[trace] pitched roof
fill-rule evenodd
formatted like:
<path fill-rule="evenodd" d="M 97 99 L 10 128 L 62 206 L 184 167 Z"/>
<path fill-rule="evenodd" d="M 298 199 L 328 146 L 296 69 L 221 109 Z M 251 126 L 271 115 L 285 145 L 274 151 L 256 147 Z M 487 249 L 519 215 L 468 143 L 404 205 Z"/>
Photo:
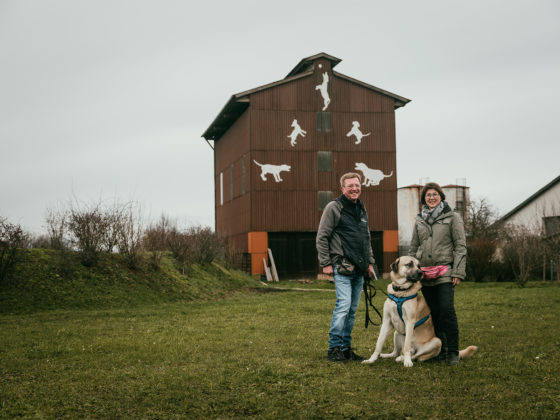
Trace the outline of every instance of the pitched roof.
<path fill-rule="evenodd" d="M 342 60 L 324 53 L 321 53 L 302 59 L 288 74 L 284 79 L 264 85 L 232 95 L 231 97 L 214 120 L 201 136 L 207 140 L 218 140 L 244 112 L 249 107 L 250 101 L 250 95 L 258 92 L 298 80 L 312 75 L 314 71 L 313 64 L 318 58 L 325 58 L 331 62 L 331 68 L 335 66 Z M 395 94 L 357 80 L 343 74 L 332 71 L 335 76 L 368 89 L 389 97 L 395 101 L 395 109 L 406 105 L 410 100 Z"/>
<path fill-rule="evenodd" d="M 504 221 L 514 214 L 521 210 L 537 198 L 553 187 L 560 182 L 560 176 L 558 176 L 549 183 L 540 189 L 520 204 L 507 213 L 498 220 L 500 221 Z"/>

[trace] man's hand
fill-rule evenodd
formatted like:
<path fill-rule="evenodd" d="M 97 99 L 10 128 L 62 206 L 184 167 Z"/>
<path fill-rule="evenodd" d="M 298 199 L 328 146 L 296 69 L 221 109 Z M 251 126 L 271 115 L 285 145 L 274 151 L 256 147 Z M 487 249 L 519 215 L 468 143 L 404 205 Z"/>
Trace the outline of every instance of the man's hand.
<path fill-rule="evenodd" d="M 322 270 L 324 274 L 326 274 L 330 275 L 334 274 L 334 270 L 332 265 L 324 266 Z"/>
<path fill-rule="evenodd" d="M 374 276 L 374 271 L 373 266 L 371 263 L 368 267 L 368 276 L 369 278 L 373 278 Z"/>
<path fill-rule="evenodd" d="M 452 279 L 452 282 L 453 286 L 456 286 L 460 284 L 461 280 L 461 279 L 456 277 Z"/>

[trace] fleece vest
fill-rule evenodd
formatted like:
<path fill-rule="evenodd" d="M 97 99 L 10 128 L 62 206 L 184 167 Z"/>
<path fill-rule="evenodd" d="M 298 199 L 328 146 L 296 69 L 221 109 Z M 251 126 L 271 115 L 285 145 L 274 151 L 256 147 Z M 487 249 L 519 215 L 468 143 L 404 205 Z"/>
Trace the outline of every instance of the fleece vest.
<path fill-rule="evenodd" d="M 356 267 L 359 273 L 363 274 L 367 272 L 369 262 L 368 255 L 368 225 L 367 214 L 361 201 L 359 200 L 355 203 L 348 199 L 343 194 L 336 199 L 342 204 L 340 218 L 336 229 L 341 241 L 344 254 Z"/>

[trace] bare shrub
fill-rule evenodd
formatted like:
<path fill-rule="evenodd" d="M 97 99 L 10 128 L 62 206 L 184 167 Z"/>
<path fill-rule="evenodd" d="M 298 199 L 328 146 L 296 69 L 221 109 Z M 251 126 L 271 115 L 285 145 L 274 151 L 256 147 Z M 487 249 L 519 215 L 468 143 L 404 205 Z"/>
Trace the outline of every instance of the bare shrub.
<path fill-rule="evenodd" d="M 499 228 L 495 222 L 498 217 L 497 211 L 484 198 L 479 201 L 475 200 L 471 200 L 468 210 L 468 218 L 465 225 L 465 229 L 468 251 L 468 259 L 469 271 L 473 276 L 475 281 L 482 281 L 493 272 L 494 257 L 498 244 Z"/>
<path fill-rule="evenodd" d="M 20 250 L 23 246 L 26 240 L 26 235 L 20 225 L 16 225 L 8 222 L 7 218 L 0 217 L 0 282 L 4 281 L 17 262 L 20 256 Z"/>
<path fill-rule="evenodd" d="M 225 257 L 225 244 L 210 227 L 195 226 L 188 229 L 188 235 L 193 243 L 193 256 L 194 262 L 201 264 L 208 264 L 212 262 L 216 259 Z"/>
<path fill-rule="evenodd" d="M 99 256 L 106 246 L 107 223 L 107 219 L 103 213 L 99 203 L 87 206 L 81 206 L 77 204 L 73 204 L 68 215 L 68 227 L 69 231 L 73 236 L 73 241 L 76 248 L 80 251 L 82 264 L 88 267 L 94 266 L 98 263 Z"/>
<path fill-rule="evenodd" d="M 45 234 L 29 234 L 26 242 L 24 246 L 26 248 L 34 248 L 47 249 L 51 248 L 51 241 L 49 236 Z"/>
<path fill-rule="evenodd" d="M 546 252 L 544 248 L 542 237 L 540 234 L 534 232 L 523 226 L 509 225 L 503 227 L 503 235 L 502 254 L 505 260 L 510 266 L 517 279 L 517 283 L 523 287 L 527 283 L 531 276 L 538 272 L 541 265 L 543 256 Z"/>
<path fill-rule="evenodd" d="M 145 231 L 143 240 L 144 248 L 152 253 L 152 264 L 157 267 L 164 251 L 170 251 L 174 257 L 183 267 L 183 273 L 187 273 L 190 267 L 193 263 L 204 264 L 209 264 L 217 258 L 225 259 L 226 255 L 224 243 L 210 227 L 194 226 L 184 229 L 179 228 L 176 221 L 172 221 L 163 214 L 159 221 L 155 224 L 150 225 Z"/>
<path fill-rule="evenodd" d="M 118 212 L 113 212 L 114 216 L 118 214 L 111 226 L 111 230 L 116 232 L 117 241 L 116 245 L 119 253 L 123 255 L 127 263 L 128 267 L 133 269 L 137 267 L 138 259 L 138 253 L 140 249 L 142 241 L 142 219 L 140 207 L 135 203 L 131 202 L 121 207 Z"/>
<path fill-rule="evenodd" d="M 59 250 L 66 248 L 67 246 L 68 215 L 60 210 L 47 209 L 45 219 L 47 232 L 50 242 L 50 247 Z"/>
<path fill-rule="evenodd" d="M 154 269 L 156 269 L 160 267 L 161 260 L 165 252 L 169 249 L 167 243 L 167 235 L 170 224 L 170 220 L 164 215 L 162 215 L 157 223 L 151 225 L 145 230 L 142 242 L 144 249 L 150 252 L 150 261 Z"/>

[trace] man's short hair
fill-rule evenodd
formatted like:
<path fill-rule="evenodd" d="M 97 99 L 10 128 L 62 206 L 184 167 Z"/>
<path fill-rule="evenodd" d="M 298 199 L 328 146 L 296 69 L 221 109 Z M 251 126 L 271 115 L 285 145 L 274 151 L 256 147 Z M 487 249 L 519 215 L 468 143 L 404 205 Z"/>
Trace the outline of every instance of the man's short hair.
<path fill-rule="evenodd" d="M 345 174 L 341 176 L 340 181 L 340 186 L 342 187 L 346 186 L 344 184 L 345 180 L 355 178 L 359 179 L 359 180 L 361 184 L 361 177 L 359 174 L 350 172 L 349 173 L 345 173 Z"/>

